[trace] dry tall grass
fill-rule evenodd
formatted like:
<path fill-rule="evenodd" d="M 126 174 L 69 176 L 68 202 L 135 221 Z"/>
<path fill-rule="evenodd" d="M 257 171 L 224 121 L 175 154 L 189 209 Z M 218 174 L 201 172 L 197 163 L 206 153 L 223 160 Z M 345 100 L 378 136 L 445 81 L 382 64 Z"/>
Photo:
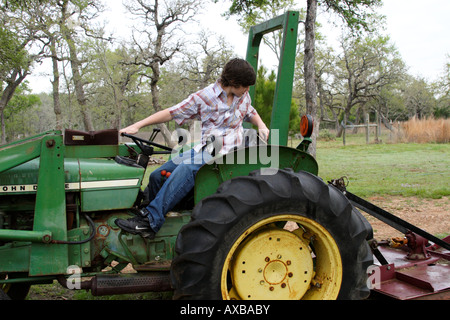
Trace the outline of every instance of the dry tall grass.
<path fill-rule="evenodd" d="M 422 119 L 418 119 L 415 117 L 404 123 L 400 126 L 399 139 L 405 142 L 426 143 L 446 143 L 450 142 L 450 119 L 436 119 L 432 118 Z"/>

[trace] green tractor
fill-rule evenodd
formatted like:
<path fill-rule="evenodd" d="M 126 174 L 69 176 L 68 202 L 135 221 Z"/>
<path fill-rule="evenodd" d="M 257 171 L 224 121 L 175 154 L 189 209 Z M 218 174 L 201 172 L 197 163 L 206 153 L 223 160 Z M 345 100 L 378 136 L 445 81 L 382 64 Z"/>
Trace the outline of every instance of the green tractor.
<path fill-rule="evenodd" d="M 280 64 L 270 132 L 278 132 L 279 143 L 256 144 L 245 147 L 203 166 L 198 172 L 192 196 L 167 215 L 164 225 L 153 240 L 126 233 L 115 225 L 116 218 L 130 218 L 143 199 L 144 178 L 149 156 L 174 151 L 153 141 L 154 135 L 148 140 L 132 136 L 133 143 L 120 144 L 117 130 L 106 130 L 97 132 L 51 131 L 0 147 L 0 298 L 25 299 L 31 285 L 52 283 L 56 280 L 63 286 L 70 289 L 90 290 L 93 295 L 104 295 L 173 290 L 175 299 L 363 299 L 369 297 L 368 270 L 373 263 L 373 254 L 368 242 L 372 237 L 371 226 L 338 187 L 323 182 L 318 176 L 318 166 L 314 158 L 307 153 L 312 127 L 311 117 L 303 116 L 301 128 L 304 139 L 296 148 L 287 147 L 289 111 L 291 100 L 299 12 L 289 12 L 279 17 L 250 29 L 247 59 L 256 69 L 259 45 L 263 34 L 283 28 L 283 54 Z M 131 264 L 135 272 L 122 272 Z"/>

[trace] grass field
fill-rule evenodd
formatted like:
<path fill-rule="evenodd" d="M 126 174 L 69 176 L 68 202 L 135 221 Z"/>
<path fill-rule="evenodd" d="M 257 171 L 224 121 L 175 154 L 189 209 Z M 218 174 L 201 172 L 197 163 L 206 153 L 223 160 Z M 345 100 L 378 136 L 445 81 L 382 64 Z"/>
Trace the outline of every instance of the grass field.
<path fill-rule="evenodd" d="M 319 164 L 319 176 L 326 181 L 346 176 L 349 180 L 349 185 L 347 189 L 351 192 L 363 197 L 375 195 L 387 195 L 416 196 L 428 198 L 437 198 L 450 195 L 450 144 L 424 143 L 398 143 L 372 144 L 358 143 L 359 140 L 366 140 L 357 136 L 346 138 L 354 142 L 343 146 L 342 141 L 319 141 L 317 149 L 317 160 Z"/>

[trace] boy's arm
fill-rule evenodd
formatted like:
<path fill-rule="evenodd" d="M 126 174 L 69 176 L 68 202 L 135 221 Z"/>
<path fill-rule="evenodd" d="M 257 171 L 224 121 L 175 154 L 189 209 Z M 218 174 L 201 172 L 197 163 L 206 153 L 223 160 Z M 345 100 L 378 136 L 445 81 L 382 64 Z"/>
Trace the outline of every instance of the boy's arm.
<path fill-rule="evenodd" d="M 127 127 L 120 130 L 119 133 L 135 134 L 143 127 L 155 124 L 163 123 L 172 120 L 172 116 L 167 108 L 158 112 L 154 114 Z"/>
<path fill-rule="evenodd" d="M 269 135 L 270 131 L 262 120 L 260 116 L 257 113 L 254 115 L 249 119 L 250 123 L 258 127 L 258 131 L 261 138 L 262 139 L 267 142 Z"/>

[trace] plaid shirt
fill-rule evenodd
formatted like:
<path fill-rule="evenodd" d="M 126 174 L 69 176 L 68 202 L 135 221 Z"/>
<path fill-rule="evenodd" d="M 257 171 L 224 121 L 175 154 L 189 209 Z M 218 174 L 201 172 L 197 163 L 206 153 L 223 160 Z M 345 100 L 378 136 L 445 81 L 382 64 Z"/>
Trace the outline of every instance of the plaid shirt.
<path fill-rule="evenodd" d="M 170 113 L 176 122 L 181 125 L 187 120 L 201 120 L 201 143 L 194 147 L 195 151 L 199 152 L 206 144 L 209 137 L 214 136 L 216 141 L 221 138 L 223 146 L 219 153 L 226 154 L 235 147 L 239 147 L 243 142 L 244 131 L 242 125 L 243 121 L 249 121 L 257 112 L 251 105 L 251 99 L 248 92 L 239 98 L 235 96 L 231 106 L 227 106 L 227 95 L 218 82 L 217 82 L 191 95 L 186 99 L 173 107 L 169 108 Z"/>

